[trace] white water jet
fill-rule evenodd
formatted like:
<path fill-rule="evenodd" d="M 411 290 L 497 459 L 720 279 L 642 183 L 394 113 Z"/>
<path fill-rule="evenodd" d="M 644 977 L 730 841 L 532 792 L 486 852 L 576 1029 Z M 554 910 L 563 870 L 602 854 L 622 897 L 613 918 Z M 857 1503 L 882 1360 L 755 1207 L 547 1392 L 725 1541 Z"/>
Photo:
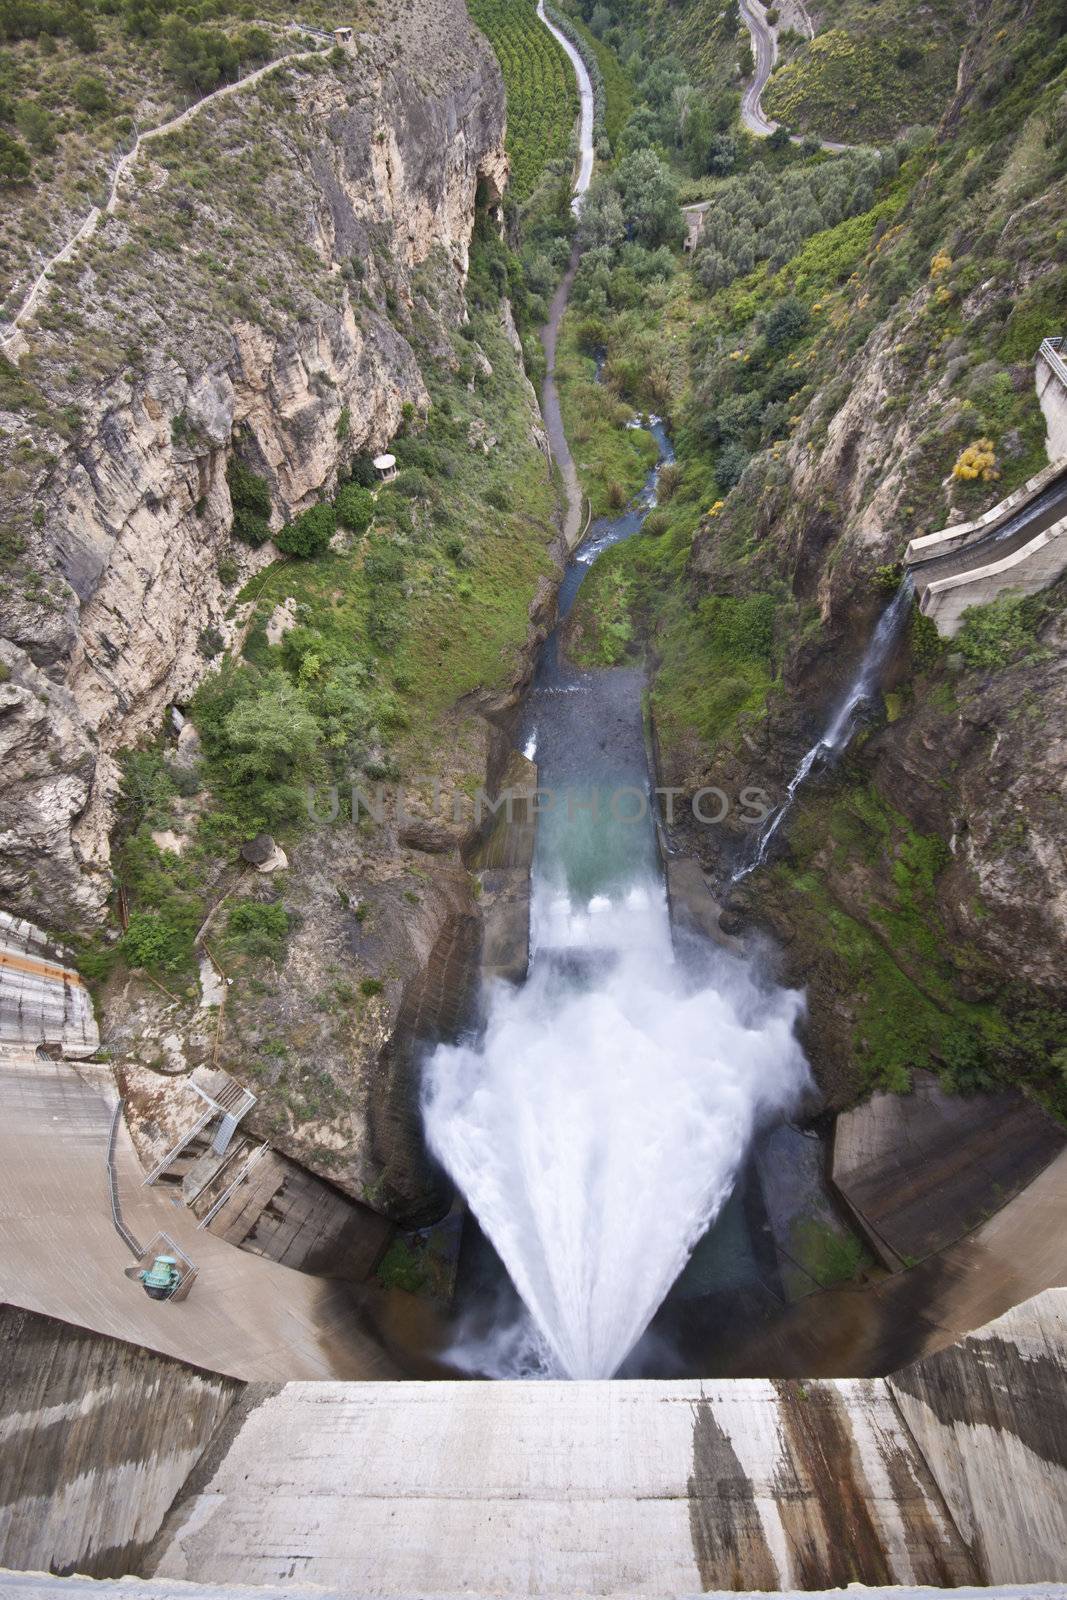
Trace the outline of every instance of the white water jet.
<path fill-rule="evenodd" d="M 796 795 L 818 760 L 838 754 L 848 745 L 854 730 L 856 713 L 877 691 L 885 668 L 911 607 L 913 585 L 910 573 L 905 578 L 892 601 L 883 612 L 869 642 L 855 677 L 822 734 L 804 755 L 787 787 L 785 800 L 765 824 L 759 835 L 751 859 L 734 872 L 731 882 L 737 882 L 747 876 L 765 861 L 769 847 L 784 819 L 791 809 Z"/>
<path fill-rule="evenodd" d="M 535 888 L 532 973 L 524 987 L 495 986 L 483 1036 L 477 1043 L 437 1047 L 427 1067 L 425 1112 L 430 1143 L 462 1190 L 554 1355 L 554 1375 L 575 1378 L 610 1378 L 642 1335 L 699 1239 L 727 1200 L 756 1125 L 794 1109 L 810 1078 L 794 1028 L 803 1000 L 797 992 L 761 988 L 750 965 L 710 949 L 702 981 L 696 984 L 674 958 L 664 893 L 659 881 L 633 885 L 617 899 L 599 896 L 575 906 L 566 892 L 542 881 Z"/>

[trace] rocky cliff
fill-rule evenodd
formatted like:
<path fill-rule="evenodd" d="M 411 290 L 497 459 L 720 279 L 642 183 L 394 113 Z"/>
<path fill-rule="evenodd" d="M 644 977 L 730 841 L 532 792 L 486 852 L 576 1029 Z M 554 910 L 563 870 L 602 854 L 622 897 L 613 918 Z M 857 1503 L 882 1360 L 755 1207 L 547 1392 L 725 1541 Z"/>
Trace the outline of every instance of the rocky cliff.
<path fill-rule="evenodd" d="M 1 743 L 6 781 L 0 808 L 0 899 L 52 927 L 84 926 L 99 915 L 109 891 L 109 839 L 116 788 L 114 753 L 158 728 L 167 703 L 185 700 L 207 668 L 205 633 L 232 642 L 240 627 L 233 586 L 268 558 L 229 540 L 233 514 L 225 467 L 234 449 L 270 483 L 274 526 L 333 486 L 342 456 L 385 446 L 407 407 L 426 408 L 426 390 L 410 340 L 414 272 L 435 252 L 451 274 L 458 322 L 479 182 L 491 201 L 505 181 L 503 94 L 496 62 L 458 4 L 397 9 L 377 34 L 359 34 L 353 52 L 277 71 L 147 150 L 108 224 L 61 271 L 43 304 L 17 371 L 3 367 L 4 582 L 0 595 Z M 219 573 L 220 556 L 239 564 L 227 582 Z"/>
<path fill-rule="evenodd" d="M 0 803 L 0 901 L 82 941 L 83 969 L 106 982 L 98 995 L 111 1055 L 129 1075 L 131 1116 L 150 1133 L 168 1076 L 221 1065 L 255 1090 L 258 1105 L 244 1124 L 348 1194 L 401 1221 L 441 1214 L 449 1198 L 422 1146 L 416 1056 L 421 1043 L 459 1024 L 476 978 L 480 915 L 463 854 L 479 832 L 475 792 L 492 784 L 507 746 L 501 732 L 551 620 L 558 567 L 556 504 L 539 412 L 493 257 L 507 169 L 500 69 L 460 3 L 394 7 L 348 48 L 275 70 L 145 150 L 107 223 L 55 278 L 17 367 L 3 367 L 1 447 L 9 505 L 0 606 L 0 742 L 7 781 Z M 369 533 L 339 527 L 330 552 L 314 561 L 280 560 L 275 545 L 240 542 L 231 492 L 235 461 L 259 480 L 274 532 L 348 483 L 350 466 L 400 437 L 401 480 L 378 497 Z M 276 723 L 275 768 L 256 787 L 230 769 L 226 714 L 235 694 L 254 697 Z M 283 842 L 279 874 L 260 874 L 238 858 L 239 844 L 268 823 Z M 299 785 L 312 778 L 341 784 L 333 822 L 310 826 Z M 168 710 L 206 683 L 207 710 L 190 725 L 176 750 Z M 370 796 L 388 790 L 381 822 L 350 813 L 349 776 Z"/>

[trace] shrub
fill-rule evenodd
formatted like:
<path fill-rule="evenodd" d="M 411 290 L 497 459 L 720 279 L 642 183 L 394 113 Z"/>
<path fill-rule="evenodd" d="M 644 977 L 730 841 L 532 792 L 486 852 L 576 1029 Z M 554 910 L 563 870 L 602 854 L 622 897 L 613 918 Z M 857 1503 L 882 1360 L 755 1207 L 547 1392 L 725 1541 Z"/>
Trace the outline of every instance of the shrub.
<path fill-rule="evenodd" d="M 232 529 L 233 536 L 252 547 L 258 547 L 270 537 L 270 525 L 266 518 L 242 506 L 235 511 Z"/>
<path fill-rule="evenodd" d="M 376 485 L 377 477 L 373 465 L 373 459 L 369 455 L 361 454 L 353 458 L 350 470 L 351 482 L 365 488 L 372 488 Z"/>
<path fill-rule="evenodd" d="M 56 142 L 52 121 L 44 107 L 36 101 L 21 101 L 16 110 L 16 123 L 20 132 L 33 148 L 43 154 L 53 154 L 56 148 Z"/>
<path fill-rule="evenodd" d="M 726 445 L 720 453 L 715 464 L 715 477 L 721 489 L 728 491 L 738 483 L 748 463 L 749 455 L 744 446 L 737 442 L 733 442 Z"/>
<path fill-rule="evenodd" d="M 226 936 L 228 945 L 251 957 L 270 959 L 277 962 L 283 953 L 291 922 L 282 904 L 243 900 L 233 907 L 228 914 Z"/>
<path fill-rule="evenodd" d="M 316 557 L 325 552 L 336 529 L 336 517 L 332 505 L 320 504 L 312 507 L 284 526 L 277 536 L 275 541 L 279 549 L 288 554 L 304 558 Z"/>
<path fill-rule="evenodd" d="M 197 645 L 199 653 L 206 659 L 210 660 L 222 652 L 225 647 L 225 641 L 221 633 L 211 625 L 201 630 L 198 636 Z"/>
<path fill-rule="evenodd" d="M 166 971 L 181 967 L 187 960 L 189 953 L 189 943 L 184 931 L 159 913 L 150 911 L 136 911 L 130 917 L 128 927 L 122 939 L 122 953 L 130 968 L 146 968 Z"/>
<path fill-rule="evenodd" d="M 431 486 L 429 480 L 423 472 L 415 468 L 409 468 L 400 473 L 395 481 L 394 487 L 396 492 L 410 499 L 427 498 L 431 495 Z"/>
<path fill-rule="evenodd" d="M 952 477 L 965 481 L 980 479 L 984 482 L 995 482 L 1000 476 L 996 463 L 994 443 L 989 438 L 981 438 L 966 447 L 961 453 L 952 470 Z"/>
<path fill-rule="evenodd" d="M 79 109 L 88 114 L 97 114 L 108 109 L 110 101 L 108 89 L 104 82 L 95 76 L 85 75 L 78 79 L 74 85 L 73 98 Z"/>
<path fill-rule="evenodd" d="M 381 980 L 374 978 L 368 978 L 361 981 L 360 986 L 360 992 L 367 997 L 372 997 L 381 994 L 384 988 L 384 984 Z"/>
<path fill-rule="evenodd" d="M 807 332 L 810 324 L 810 314 L 804 303 L 794 296 L 788 296 L 776 304 L 767 315 L 764 325 L 764 336 L 768 346 L 774 349 L 781 349 L 793 343 Z"/>
<path fill-rule="evenodd" d="M 232 586 L 238 579 L 240 575 L 240 565 L 233 557 L 223 555 L 219 557 L 216 566 L 216 571 L 220 582 L 227 587 Z"/>
<path fill-rule="evenodd" d="M 27 151 L 20 141 L 0 129 L 0 184 L 15 185 L 24 182 L 29 178 L 31 170 L 31 161 Z"/>
<path fill-rule="evenodd" d="M 257 547 L 270 537 L 269 519 L 271 507 L 269 488 L 266 481 L 234 457 L 228 463 L 226 476 L 234 511 L 233 534 L 244 543 Z"/>
<path fill-rule="evenodd" d="M 364 572 L 369 584 L 378 585 L 403 582 L 405 574 L 405 567 L 402 553 L 397 546 L 388 540 L 373 538 L 364 564 Z"/>
<path fill-rule="evenodd" d="M 370 523 L 374 512 L 374 500 L 368 489 L 354 482 L 342 486 L 337 493 L 334 504 L 337 520 L 340 525 L 354 532 L 364 532 Z"/>
<path fill-rule="evenodd" d="M 981 669 L 1003 667 L 1021 651 L 1034 642 L 1034 608 L 1023 596 L 1007 594 L 984 606 L 971 607 L 964 611 L 961 627 L 954 642 L 956 648 L 970 666 Z"/>

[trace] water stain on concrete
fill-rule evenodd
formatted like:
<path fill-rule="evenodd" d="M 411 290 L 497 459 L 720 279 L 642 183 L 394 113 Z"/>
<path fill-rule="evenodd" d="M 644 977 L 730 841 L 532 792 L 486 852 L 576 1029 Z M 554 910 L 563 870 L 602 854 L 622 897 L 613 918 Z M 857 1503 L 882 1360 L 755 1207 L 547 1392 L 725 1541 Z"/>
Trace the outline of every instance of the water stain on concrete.
<path fill-rule="evenodd" d="M 781 1586 L 776 1564 L 766 1541 L 751 1482 L 707 1399 L 694 1402 L 693 1469 L 688 1479 L 689 1517 L 693 1550 L 704 1590 L 735 1589 L 776 1589 Z"/>

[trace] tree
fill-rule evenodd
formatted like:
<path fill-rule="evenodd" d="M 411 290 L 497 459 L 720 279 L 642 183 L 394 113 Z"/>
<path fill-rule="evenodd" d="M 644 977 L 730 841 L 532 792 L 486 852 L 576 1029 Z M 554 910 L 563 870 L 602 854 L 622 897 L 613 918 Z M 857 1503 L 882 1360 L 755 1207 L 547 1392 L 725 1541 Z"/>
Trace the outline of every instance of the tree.
<path fill-rule="evenodd" d="M 772 349 L 781 349 L 794 342 L 806 332 L 810 323 L 810 315 L 804 303 L 794 296 L 788 296 L 777 303 L 767 315 L 763 330 L 767 345 Z"/>
<path fill-rule="evenodd" d="M 258 548 L 270 535 L 269 519 L 271 508 L 269 489 L 265 479 L 256 474 L 236 458 L 232 458 L 227 467 L 227 481 L 234 510 L 233 535 L 245 543 Z"/>
<path fill-rule="evenodd" d="M 749 456 L 743 445 L 737 442 L 731 442 L 724 447 L 715 463 L 715 477 L 720 488 L 727 492 L 738 483 L 748 463 Z"/>
<path fill-rule="evenodd" d="M 790 141 L 789 129 L 783 124 L 779 123 L 768 137 L 767 143 L 768 149 L 775 151 L 781 151 L 789 147 Z"/>
<path fill-rule="evenodd" d="M 709 143 L 706 161 L 706 169 L 709 174 L 722 177 L 729 175 L 737 164 L 738 150 L 736 139 L 730 133 L 722 133 L 714 136 Z"/>
<path fill-rule="evenodd" d="M 622 241 L 626 232 L 622 205 L 618 192 L 612 179 L 605 175 L 594 180 L 586 196 L 582 209 L 578 231 L 579 242 L 583 250 L 605 247 L 614 250 Z"/>
<path fill-rule="evenodd" d="M 262 780 L 283 780 L 295 772 L 309 772 L 315 767 L 319 749 L 319 734 L 315 719 L 304 703 L 297 689 L 283 671 L 277 670 L 266 675 L 257 691 L 238 700 L 225 718 L 224 727 L 228 748 L 225 762 L 233 781 Z"/>
<path fill-rule="evenodd" d="M 338 523 L 354 532 L 363 532 L 368 527 L 373 516 L 374 506 L 373 498 L 368 489 L 355 483 L 350 483 L 341 487 L 338 491 L 335 500 L 335 509 Z"/>
<path fill-rule="evenodd" d="M 0 184 L 7 186 L 24 182 L 29 178 L 31 170 L 31 161 L 28 153 L 20 141 L 0 129 Z"/>
<path fill-rule="evenodd" d="M 677 186 L 670 172 L 654 151 L 646 149 L 633 152 L 619 166 L 617 179 L 625 215 L 636 240 L 652 249 L 662 245 L 680 244 L 684 231 L 684 224 L 680 209 Z"/>
<path fill-rule="evenodd" d="M 336 517 L 332 505 L 320 504 L 310 508 L 282 528 L 275 541 L 279 549 L 288 554 L 308 558 L 320 555 L 326 550 L 336 529 Z"/>

